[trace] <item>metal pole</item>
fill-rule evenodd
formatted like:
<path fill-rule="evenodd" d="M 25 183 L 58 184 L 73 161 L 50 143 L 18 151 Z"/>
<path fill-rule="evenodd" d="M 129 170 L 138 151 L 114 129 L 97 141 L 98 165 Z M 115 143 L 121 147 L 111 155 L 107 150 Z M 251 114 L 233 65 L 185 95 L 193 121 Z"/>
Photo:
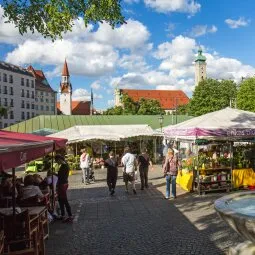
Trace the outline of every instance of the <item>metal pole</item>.
<path fill-rule="evenodd" d="M 52 157 L 51 162 L 51 173 L 52 177 L 51 175 L 52 183 L 52 189 L 51 204 L 52 210 L 54 211 L 55 194 L 54 185 L 54 175 L 53 177 L 54 171 L 53 172 L 54 166 L 54 156 L 55 146 L 55 142 L 53 145 Z"/>
<path fill-rule="evenodd" d="M 15 216 L 16 200 L 15 191 L 16 187 L 15 174 L 15 168 L 12 168 L 12 185 L 13 183 L 12 192 L 12 202 L 13 216 L 15 220 Z"/>
<path fill-rule="evenodd" d="M 178 98 L 176 98 L 175 107 L 175 124 L 177 124 L 177 109 L 178 105 L 177 107 L 178 102 Z"/>

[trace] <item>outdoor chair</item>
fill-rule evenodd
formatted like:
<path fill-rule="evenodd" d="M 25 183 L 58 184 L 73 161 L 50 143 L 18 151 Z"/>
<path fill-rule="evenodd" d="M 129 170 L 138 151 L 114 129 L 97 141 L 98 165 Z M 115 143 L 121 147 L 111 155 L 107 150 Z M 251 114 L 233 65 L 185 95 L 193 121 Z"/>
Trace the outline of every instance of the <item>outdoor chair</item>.
<path fill-rule="evenodd" d="M 15 252 L 15 254 L 20 254 L 16 252 L 21 252 L 27 250 L 28 254 L 38 254 L 39 250 L 44 250 L 44 246 L 43 248 L 41 238 L 42 234 L 39 228 L 39 218 L 34 216 L 31 220 L 29 216 L 28 210 L 24 211 L 14 216 L 12 215 L 5 215 L 0 213 L 1 221 L 1 227 L 4 231 L 5 238 L 4 245 L 4 251 L 8 253 Z M 27 253 L 22 253 L 25 254 Z"/>

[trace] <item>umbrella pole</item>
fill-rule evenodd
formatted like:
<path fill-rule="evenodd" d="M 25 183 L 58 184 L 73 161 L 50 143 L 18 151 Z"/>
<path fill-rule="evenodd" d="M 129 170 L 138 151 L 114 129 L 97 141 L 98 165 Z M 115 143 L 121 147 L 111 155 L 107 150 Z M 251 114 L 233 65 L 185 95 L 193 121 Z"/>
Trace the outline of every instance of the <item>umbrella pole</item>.
<path fill-rule="evenodd" d="M 15 217 L 16 213 L 15 215 L 16 204 L 16 200 L 15 191 L 16 187 L 15 174 L 15 168 L 12 168 L 12 185 L 13 183 L 12 192 L 12 200 L 13 216 L 15 221 Z M 15 227 L 15 224 L 14 225 Z"/>
<path fill-rule="evenodd" d="M 54 166 L 54 158 L 55 144 L 53 144 L 52 158 L 51 163 L 51 170 L 52 186 L 52 191 L 51 202 L 51 206 L 54 213 L 54 204 L 55 200 L 54 202 L 55 197 L 54 184 L 54 175 L 53 177 L 54 170 L 53 172 Z"/>
<path fill-rule="evenodd" d="M 77 142 L 76 144 L 76 157 L 77 155 Z"/>
<path fill-rule="evenodd" d="M 116 156 L 116 142 L 114 142 L 115 146 L 115 158 Z"/>

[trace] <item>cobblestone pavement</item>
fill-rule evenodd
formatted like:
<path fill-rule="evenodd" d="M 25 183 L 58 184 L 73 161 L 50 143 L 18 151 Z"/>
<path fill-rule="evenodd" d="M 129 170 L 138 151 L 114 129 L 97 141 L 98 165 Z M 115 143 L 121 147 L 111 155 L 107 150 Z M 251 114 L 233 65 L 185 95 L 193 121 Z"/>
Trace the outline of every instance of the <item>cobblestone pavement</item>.
<path fill-rule="evenodd" d="M 50 225 L 50 238 L 46 242 L 46 254 L 62 255 L 67 254 L 78 255 L 86 254 L 90 255 L 115 254 L 178 254 L 225 254 L 229 247 L 243 241 L 238 235 L 222 222 L 213 209 L 213 201 L 224 194 L 208 194 L 204 196 L 200 196 L 177 189 L 178 198 L 174 200 L 163 200 L 165 185 L 160 169 L 156 167 L 154 171 L 150 171 L 149 178 L 150 185 L 148 190 L 140 191 L 140 183 L 137 184 L 137 195 L 125 194 L 122 179 L 119 178 L 115 196 L 110 198 L 105 181 L 105 170 L 95 170 L 96 182 L 86 186 L 81 183 L 81 172 L 77 171 L 70 178 L 69 198 L 75 218 L 73 224 L 64 224 L 60 222 L 55 222 Z"/>

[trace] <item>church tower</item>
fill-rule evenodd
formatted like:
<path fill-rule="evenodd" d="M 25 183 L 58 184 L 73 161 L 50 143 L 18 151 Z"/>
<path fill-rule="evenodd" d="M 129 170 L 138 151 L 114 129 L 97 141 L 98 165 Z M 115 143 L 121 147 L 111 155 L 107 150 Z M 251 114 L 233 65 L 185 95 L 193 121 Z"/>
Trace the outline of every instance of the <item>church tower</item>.
<path fill-rule="evenodd" d="M 197 58 L 196 56 L 195 65 L 195 86 L 197 86 L 198 85 L 200 81 L 205 80 L 207 76 L 206 71 L 206 57 L 202 54 L 202 50 L 203 49 L 199 48 Z"/>
<path fill-rule="evenodd" d="M 65 61 L 62 71 L 62 76 L 60 86 L 60 111 L 65 115 L 72 115 L 72 86 L 70 82 L 70 77 L 68 68 L 66 60 Z"/>
<path fill-rule="evenodd" d="M 122 106 L 121 97 L 121 92 L 118 86 L 116 86 L 114 93 L 115 101 L 114 99 L 115 103 L 114 101 L 114 106 Z"/>

